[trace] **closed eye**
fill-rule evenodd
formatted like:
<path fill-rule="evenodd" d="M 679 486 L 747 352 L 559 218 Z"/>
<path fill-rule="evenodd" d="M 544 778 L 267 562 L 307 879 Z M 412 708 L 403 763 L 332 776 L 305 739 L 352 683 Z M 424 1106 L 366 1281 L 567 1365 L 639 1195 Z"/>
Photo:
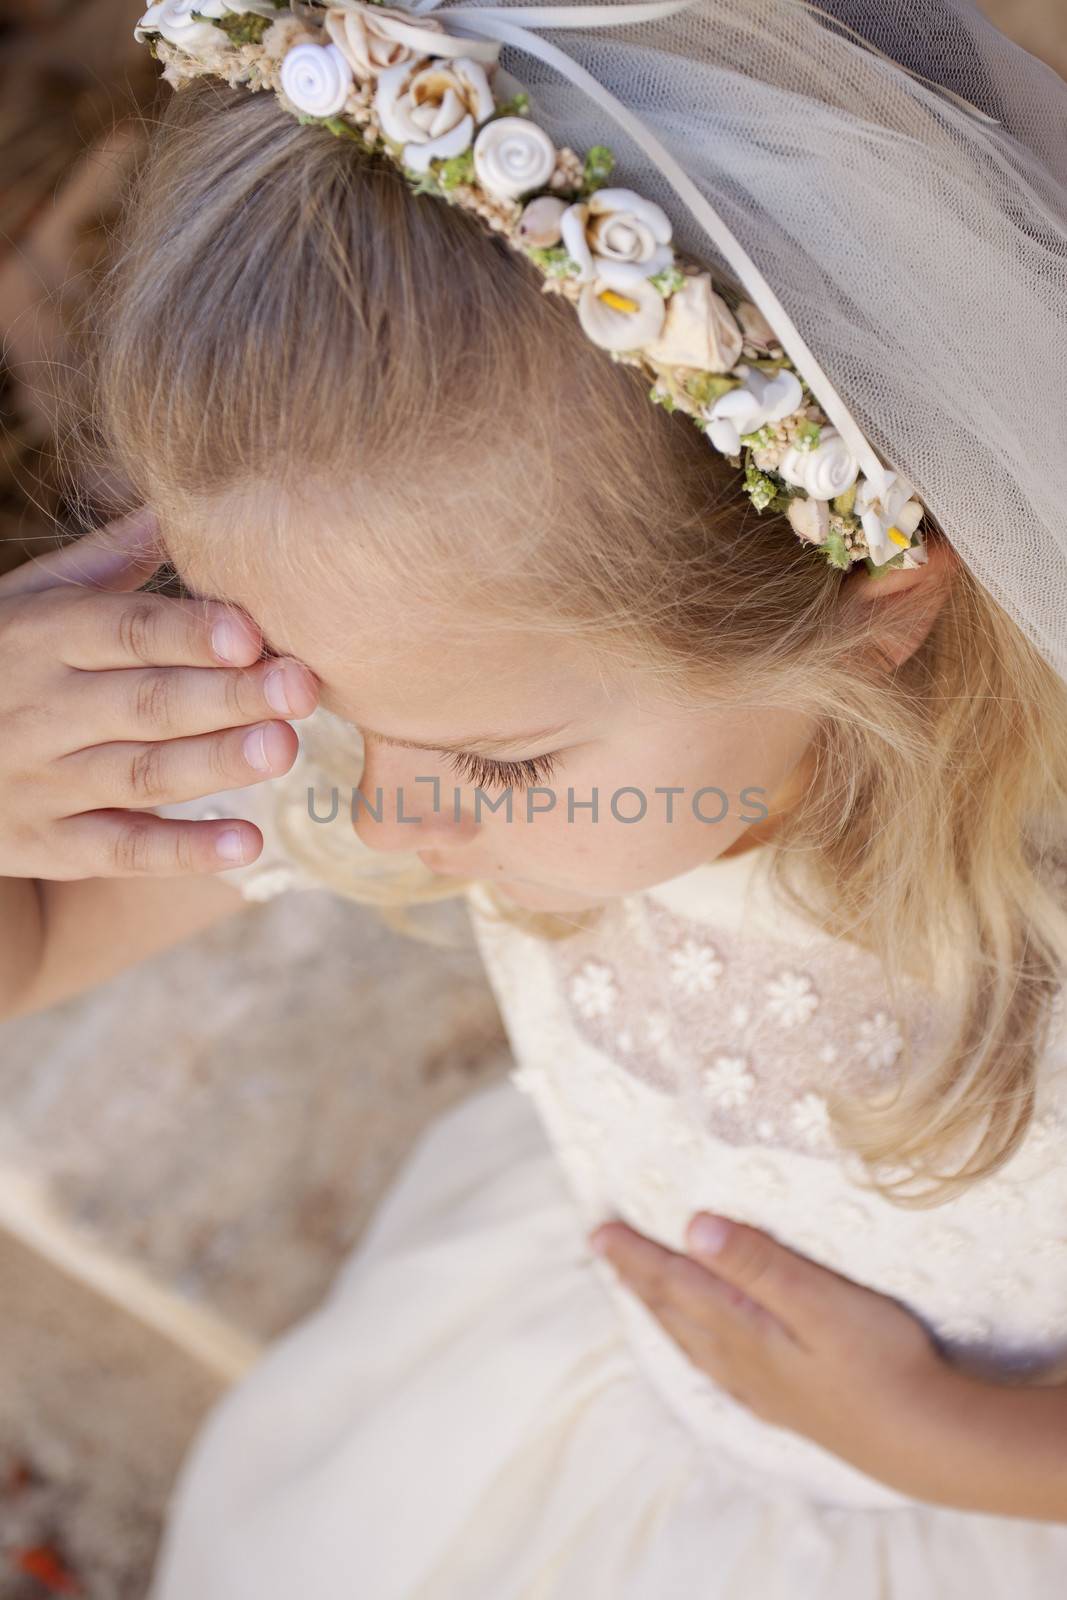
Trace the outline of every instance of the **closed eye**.
<path fill-rule="evenodd" d="M 521 792 L 530 786 L 547 783 L 553 775 L 558 755 L 554 753 L 519 761 L 495 761 L 479 755 L 463 752 L 439 751 L 453 770 L 467 782 L 485 790 L 513 788 Z"/>

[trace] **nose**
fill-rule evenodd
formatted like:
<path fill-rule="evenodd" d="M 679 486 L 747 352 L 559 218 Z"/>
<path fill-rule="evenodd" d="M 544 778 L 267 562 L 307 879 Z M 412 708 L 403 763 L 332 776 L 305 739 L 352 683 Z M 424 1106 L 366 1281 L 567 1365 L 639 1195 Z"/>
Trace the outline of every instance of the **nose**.
<path fill-rule="evenodd" d="M 474 839 L 481 829 L 462 805 L 462 791 L 433 769 L 433 761 L 382 763 L 368 758 L 353 804 L 353 826 L 362 844 L 381 853 L 403 853 L 458 848 Z"/>

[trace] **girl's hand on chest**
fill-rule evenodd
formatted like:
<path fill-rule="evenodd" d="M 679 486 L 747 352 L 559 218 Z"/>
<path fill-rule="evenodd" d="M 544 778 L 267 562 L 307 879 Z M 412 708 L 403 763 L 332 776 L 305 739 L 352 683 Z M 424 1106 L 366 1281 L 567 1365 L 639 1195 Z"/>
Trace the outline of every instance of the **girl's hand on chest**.
<path fill-rule="evenodd" d="M 667 1248 L 617 1220 L 602 1225 L 590 1236 L 593 1244 L 700 1370 L 761 1419 L 804 1435 L 870 1475 L 906 1493 L 915 1493 L 930 1420 L 946 1397 L 949 1368 L 923 1323 L 895 1300 L 859 1284 L 787 1248 L 757 1228 L 698 1212 L 689 1224 L 686 1253 Z M 717 1250 L 701 1242 L 718 1230 L 723 1237 Z"/>

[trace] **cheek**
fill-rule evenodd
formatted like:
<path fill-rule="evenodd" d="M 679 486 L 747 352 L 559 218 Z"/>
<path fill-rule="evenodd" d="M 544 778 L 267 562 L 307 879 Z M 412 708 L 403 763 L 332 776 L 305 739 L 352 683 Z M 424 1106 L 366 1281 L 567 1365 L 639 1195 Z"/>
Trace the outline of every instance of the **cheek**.
<path fill-rule="evenodd" d="M 748 723 L 736 717 L 730 727 L 658 724 L 631 736 L 620 748 L 577 751 L 561 762 L 552 781 L 529 791 L 513 791 L 511 822 L 504 807 L 498 812 L 481 811 L 477 840 L 492 855 L 497 870 L 525 871 L 554 882 L 588 883 L 616 893 L 644 888 L 717 858 L 759 820 L 781 774 L 793 759 L 794 722 L 779 726 L 762 714 Z M 474 789 L 465 790 L 464 803 L 473 809 Z M 590 803 L 595 789 L 597 800 L 595 817 Z"/>

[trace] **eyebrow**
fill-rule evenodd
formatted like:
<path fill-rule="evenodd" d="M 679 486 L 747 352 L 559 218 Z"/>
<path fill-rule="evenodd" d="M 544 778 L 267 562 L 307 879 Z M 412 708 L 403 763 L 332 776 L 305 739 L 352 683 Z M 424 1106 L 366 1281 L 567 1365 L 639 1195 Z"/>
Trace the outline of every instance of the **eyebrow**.
<path fill-rule="evenodd" d="M 383 743 L 400 747 L 430 751 L 447 751 L 451 753 L 496 753 L 512 749 L 518 745 L 554 738 L 565 732 L 573 724 L 563 724 L 509 735 L 489 734 L 473 735 L 457 741 L 443 741 L 432 743 L 408 740 L 383 734 L 360 725 L 359 730 L 365 738 L 369 737 Z"/>

